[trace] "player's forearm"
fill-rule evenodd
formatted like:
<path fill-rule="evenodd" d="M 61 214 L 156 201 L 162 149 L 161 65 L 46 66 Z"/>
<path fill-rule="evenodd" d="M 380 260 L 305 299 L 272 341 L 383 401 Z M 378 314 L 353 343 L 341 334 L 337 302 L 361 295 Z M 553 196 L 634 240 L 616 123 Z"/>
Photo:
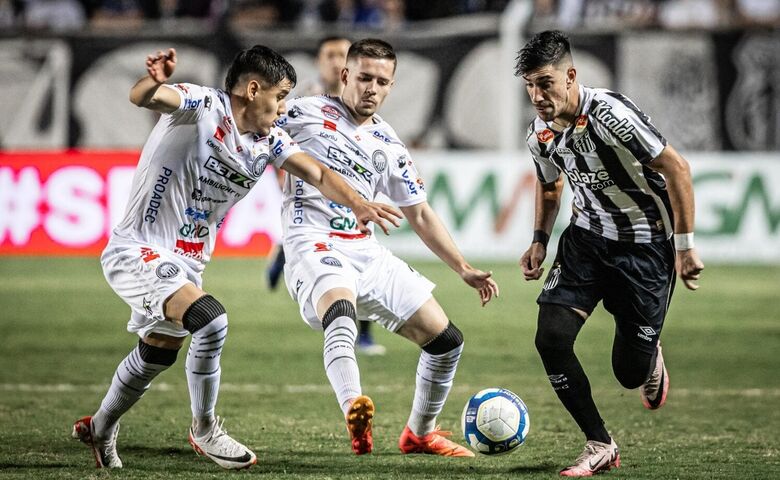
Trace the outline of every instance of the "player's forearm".
<path fill-rule="evenodd" d="M 319 175 L 316 175 L 313 181 L 308 182 L 318 188 L 323 195 L 334 202 L 353 208 L 364 199 L 338 175 L 334 173 L 323 165 L 318 163 L 321 167 Z"/>
<path fill-rule="evenodd" d="M 540 230 L 549 235 L 552 231 L 556 219 L 560 208 L 560 204 L 563 182 L 561 177 L 556 182 L 549 184 L 543 184 L 537 180 L 536 186 L 534 230 Z"/>
<path fill-rule="evenodd" d="M 129 98 L 132 103 L 140 107 L 150 108 L 152 102 L 155 94 L 162 84 L 157 82 L 148 75 L 146 75 L 137 81 L 130 91 Z"/>
<path fill-rule="evenodd" d="M 667 188 L 674 217 L 674 233 L 690 233 L 694 231 L 695 205 L 691 175 L 688 163 L 683 160 L 676 168 L 666 173 Z"/>
<path fill-rule="evenodd" d="M 409 222 L 412 228 L 425 245 L 454 271 L 460 275 L 469 266 L 448 231 L 434 211 L 426 203 L 417 208 L 412 207 L 401 209 Z"/>

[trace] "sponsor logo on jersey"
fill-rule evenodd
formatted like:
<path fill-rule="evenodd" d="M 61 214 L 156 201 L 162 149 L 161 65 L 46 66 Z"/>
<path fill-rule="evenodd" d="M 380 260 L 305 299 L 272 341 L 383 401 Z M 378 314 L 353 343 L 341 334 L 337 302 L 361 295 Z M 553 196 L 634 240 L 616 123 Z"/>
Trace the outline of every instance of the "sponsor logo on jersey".
<path fill-rule="evenodd" d="M 301 109 L 297 106 L 293 106 L 292 108 L 288 110 L 287 115 L 292 118 L 296 118 L 300 116 L 302 113 Z"/>
<path fill-rule="evenodd" d="M 293 203 L 294 210 L 293 211 L 293 218 L 292 220 L 293 224 L 301 224 L 303 221 L 303 213 L 304 211 L 303 206 L 304 204 L 302 198 L 304 194 L 304 182 L 299 179 L 295 181 Z"/>
<path fill-rule="evenodd" d="M 216 203 L 226 203 L 228 199 L 217 199 L 212 197 L 204 196 L 202 190 L 197 188 L 192 190 L 191 196 L 192 200 L 205 202 Z"/>
<path fill-rule="evenodd" d="M 203 256 L 203 251 L 204 243 L 198 242 L 190 242 L 182 240 L 176 240 L 176 245 L 173 252 L 182 256 L 199 260 L 202 260 Z"/>
<path fill-rule="evenodd" d="M 334 160 L 350 168 L 359 175 L 363 177 L 365 180 L 370 181 L 372 177 L 373 173 L 358 163 L 349 158 L 346 153 L 339 149 L 332 146 L 328 148 L 327 158 Z"/>
<path fill-rule="evenodd" d="M 337 131 L 337 127 L 335 123 L 331 121 L 327 120 L 324 120 L 323 125 L 324 128 L 333 131 Z"/>
<path fill-rule="evenodd" d="M 295 290 L 296 294 L 298 293 L 300 289 L 303 284 L 303 281 L 299 279 L 296 282 Z"/>
<path fill-rule="evenodd" d="M 657 333 L 652 327 L 646 326 L 640 326 L 639 328 L 640 332 L 638 332 L 637 336 L 642 339 L 650 342 L 654 341 L 652 337 L 657 335 Z"/>
<path fill-rule="evenodd" d="M 224 143 L 223 138 L 224 140 L 225 133 L 222 129 L 221 127 L 217 126 L 215 132 L 213 135 L 214 139 L 215 138 L 220 142 Z"/>
<path fill-rule="evenodd" d="M 254 180 L 253 180 L 229 166 L 216 157 L 210 156 L 204 164 L 205 168 L 223 177 L 229 181 L 243 188 L 249 189 L 254 185 Z"/>
<path fill-rule="evenodd" d="M 555 153 L 556 153 L 562 157 L 565 156 L 575 156 L 573 152 L 568 148 L 564 147 L 559 147 L 555 148 Z"/>
<path fill-rule="evenodd" d="M 561 272 L 561 267 L 559 263 L 555 263 L 549 274 L 543 286 L 544 291 L 551 290 L 555 288 L 558 284 Z"/>
<path fill-rule="evenodd" d="M 224 191 L 233 195 L 236 197 L 240 197 L 242 195 L 227 185 L 223 184 L 212 179 L 208 177 L 201 175 L 199 177 L 199 181 L 206 185 L 213 187 L 219 190 Z M 200 200 L 205 201 L 214 201 L 220 203 L 219 201 L 211 198 L 205 197 L 208 200 L 204 200 L 202 197 Z"/>
<path fill-rule="evenodd" d="M 212 97 L 207 95 L 204 99 L 204 108 L 210 111 L 212 103 Z"/>
<path fill-rule="evenodd" d="M 586 130 L 583 135 L 575 140 L 573 145 L 576 150 L 581 153 L 588 153 L 592 152 L 596 150 L 596 145 L 591 139 L 588 132 Z"/>
<path fill-rule="evenodd" d="M 345 141 L 343 144 L 345 148 L 353 153 L 357 156 L 363 159 L 368 160 L 368 156 L 365 154 L 358 148 L 353 145 L 349 142 Z"/>
<path fill-rule="evenodd" d="M 175 264 L 171 262 L 164 262 L 157 266 L 155 270 L 156 275 L 161 279 L 167 279 L 175 277 L 180 272 L 180 268 Z"/>
<path fill-rule="evenodd" d="M 189 223 L 182 225 L 178 231 L 181 236 L 187 238 L 203 238 L 209 236 L 209 230 L 208 226 Z"/>
<path fill-rule="evenodd" d="M 341 116 L 338 110 L 334 107 L 330 105 L 325 105 L 321 107 L 321 112 L 324 116 L 333 120 L 338 120 Z"/>
<path fill-rule="evenodd" d="M 323 264 L 334 267 L 342 267 L 342 265 L 340 261 L 334 257 L 333 257 L 327 256 L 329 257 L 324 257 L 320 260 Z"/>
<path fill-rule="evenodd" d="M 318 242 L 314 244 L 315 249 L 314 250 L 315 254 L 317 252 L 322 252 L 331 251 L 332 249 L 332 244 L 327 242 Z"/>
<path fill-rule="evenodd" d="M 397 164 L 399 169 L 404 167 L 407 163 L 407 156 L 408 155 L 404 154 L 400 156 L 399 156 L 397 160 Z"/>
<path fill-rule="evenodd" d="M 279 127 L 283 127 L 288 123 L 289 117 L 281 117 L 275 121 L 275 125 Z"/>
<path fill-rule="evenodd" d="M 144 263 L 147 263 L 151 261 L 160 257 L 160 256 L 156 251 L 151 248 L 147 247 L 141 247 L 140 250 L 141 257 Z"/>
<path fill-rule="evenodd" d="M 206 141 L 207 145 L 219 153 L 222 153 L 223 149 L 218 145 L 210 139 L 207 139 Z"/>
<path fill-rule="evenodd" d="M 415 195 L 419 195 L 418 187 L 416 181 L 411 180 L 409 170 L 405 169 L 402 173 L 402 177 L 407 186 L 409 194 Z"/>
<path fill-rule="evenodd" d="M 380 131 L 373 131 L 372 135 L 376 138 L 384 142 L 385 143 L 392 143 L 393 140 L 382 132 Z"/>
<path fill-rule="evenodd" d="M 383 173 L 387 165 L 387 155 L 381 150 L 376 150 L 372 155 L 372 162 L 374 166 L 378 173 Z"/>
<path fill-rule="evenodd" d="M 425 189 L 425 187 L 424 182 L 422 178 L 418 177 L 416 180 L 416 182 L 419 188 L 424 191 Z"/>
<path fill-rule="evenodd" d="M 329 204 L 329 208 L 334 209 L 346 211 L 346 212 L 351 214 L 352 210 L 351 208 L 336 202 L 330 201 Z"/>
<path fill-rule="evenodd" d="M 572 184 L 574 184 L 585 187 L 591 190 L 600 190 L 616 184 L 610 177 L 609 172 L 602 169 L 590 172 L 583 172 L 575 168 L 570 170 L 563 170 Z"/>
<path fill-rule="evenodd" d="M 154 223 L 163 199 L 162 194 L 166 191 L 168 183 L 173 172 L 171 169 L 163 166 L 162 171 L 159 175 L 151 193 L 152 194 L 144 214 L 144 222 Z"/>
<path fill-rule="evenodd" d="M 540 132 L 537 133 L 537 139 L 539 143 L 546 144 L 550 142 L 554 139 L 554 132 L 549 129 L 545 129 Z"/>
<path fill-rule="evenodd" d="M 330 219 L 329 223 L 331 227 L 336 230 L 341 231 L 353 230 L 357 228 L 357 223 L 355 217 L 338 216 Z"/>
<path fill-rule="evenodd" d="M 200 104 L 201 103 L 201 99 L 196 100 L 192 99 L 185 99 L 184 104 L 183 110 L 193 110 L 197 108 Z"/>
<path fill-rule="evenodd" d="M 192 218 L 196 221 L 201 220 L 207 220 L 213 211 L 209 210 L 202 210 L 195 207 L 188 207 L 185 211 L 185 215 L 186 215 Z"/>
<path fill-rule="evenodd" d="M 591 113 L 609 130 L 618 138 L 624 142 L 630 142 L 634 137 L 635 126 L 630 124 L 626 118 L 618 119 L 612 112 L 612 106 L 605 101 L 601 100 L 591 109 Z"/>
<path fill-rule="evenodd" d="M 320 131 L 318 132 L 318 136 L 329 140 L 336 141 L 337 139 L 335 135 Z"/>

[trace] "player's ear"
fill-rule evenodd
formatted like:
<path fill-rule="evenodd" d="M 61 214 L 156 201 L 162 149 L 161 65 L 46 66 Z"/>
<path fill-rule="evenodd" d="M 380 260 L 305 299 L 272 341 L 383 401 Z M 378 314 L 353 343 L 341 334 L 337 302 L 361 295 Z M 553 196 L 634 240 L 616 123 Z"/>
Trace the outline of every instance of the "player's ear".
<path fill-rule="evenodd" d="M 566 74 L 567 80 L 566 79 L 567 85 L 567 86 L 572 84 L 576 79 L 576 70 L 574 66 L 570 66 L 567 70 Z"/>
<path fill-rule="evenodd" d="M 256 79 L 252 79 L 247 82 L 246 91 L 246 96 L 249 101 L 254 101 L 255 97 L 260 93 L 261 87 L 260 83 Z"/>
<path fill-rule="evenodd" d="M 340 77 L 341 81 L 342 84 L 346 85 L 349 72 L 348 68 L 344 67 L 345 68 L 342 68 Z"/>

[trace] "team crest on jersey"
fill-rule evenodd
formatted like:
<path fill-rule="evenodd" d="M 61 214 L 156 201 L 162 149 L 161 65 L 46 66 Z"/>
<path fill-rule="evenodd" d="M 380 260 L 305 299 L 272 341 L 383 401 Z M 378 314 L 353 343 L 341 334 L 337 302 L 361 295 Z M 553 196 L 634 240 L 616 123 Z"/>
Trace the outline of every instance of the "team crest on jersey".
<path fill-rule="evenodd" d="M 251 171 L 253 176 L 257 177 L 261 176 L 265 169 L 269 159 L 269 154 L 263 153 L 254 158 L 251 165 Z"/>
<path fill-rule="evenodd" d="M 554 138 L 554 134 L 552 130 L 548 129 L 545 129 L 540 132 L 537 133 L 537 139 L 539 143 L 546 144 L 552 142 Z"/>
<path fill-rule="evenodd" d="M 588 124 L 588 119 L 587 115 L 582 115 L 576 118 L 575 124 L 574 135 L 584 132 Z"/>
<path fill-rule="evenodd" d="M 342 265 L 340 261 L 334 257 L 333 257 L 327 256 L 329 257 L 324 257 L 320 260 L 323 264 L 334 267 L 342 267 Z"/>
<path fill-rule="evenodd" d="M 383 173 L 387 165 L 387 157 L 385 153 L 380 150 L 376 150 L 372 155 L 372 162 L 375 168 L 379 174 Z"/>
<path fill-rule="evenodd" d="M 588 132 L 586 130 L 583 135 L 575 140 L 573 145 L 576 150 L 581 153 L 588 153 L 592 152 L 596 150 L 596 146 L 590 137 Z"/>
<path fill-rule="evenodd" d="M 297 106 L 293 106 L 289 111 L 288 109 L 287 115 L 292 118 L 296 118 L 302 114 L 302 113 L 301 109 Z"/>
<path fill-rule="evenodd" d="M 543 290 L 552 290 L 558 285 L 561 272 L 561 267 L 559 263 L 555 263 L 548 276 L 543 286 Z"/>
<path fill-rule="evenodd" d="M 338 110 L 334 107 L 330 105 L 325 105 L 321 107 L 321 112 L 324 116 L 333 120 L 338 120 L 341 116 Z"/>
<path fill-rule="evenodd" d="M 164 262 L 157 266 L 155 271 L 156 275 L 161 279 L 168 279 L 174 277 L 178 274 L 180 270 L 178 266 L 171 262 Z"/>

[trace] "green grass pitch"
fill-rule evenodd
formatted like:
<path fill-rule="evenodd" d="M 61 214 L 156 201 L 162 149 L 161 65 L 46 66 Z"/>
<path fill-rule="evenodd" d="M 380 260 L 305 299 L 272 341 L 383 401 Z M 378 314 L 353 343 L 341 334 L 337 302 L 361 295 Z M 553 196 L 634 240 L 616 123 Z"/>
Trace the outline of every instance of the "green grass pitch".
<path fill-rule="evenodd" d="M 117 364 L 138 340 L 124 329 L 130 310 L 106 285 L 97 259 L 0 258 L 0 478 L 31 479 L 138 479 L 269 478 L 415 479 L 419 478 L 550 479 L 579 454 L 584 440 L 550 388 L 533 344 L 539 282 L 525 283 L 515 264 L 479 265 L 494 271 L 502 296 L 483 310 L 476 295 L 441 264 L 415 262 L 416 267 L 439 285 L 434 294 L 465 335 L 466 345 L 453 390 L 439 422 L 462 443 L 459 421 L 466 398 L 483 387 L 502 386 L 523 397 L 530 410 L 531 428 L 526 444 L 512 454 L 495 458 L 451 459 L 400 455 L 396 444 L 411 405 L 417 353 L 413 344 L 377 329 L 375 337 L 389 348 L 386 357 L 359 358 L 364 391 L 376 401 L 375 453 L 361 458 L 351 454 L 344 423 L 322 368 L 321 335 L 306 328 L 286 291 L 267 292 L 264 279 L 264 261 L 215 259 L 205 274 L 205 288 L 225 304 L 232 325 L 223 358 L 223 387 L 217 409 L 229 432 L 255 450 L 259 463 L 250 470 L 232 474 L 195 455 L 188 445 L 189 404 L 181 353 L 177 364 L 159 377 L 141 402 L 123 418 L 118 449 L 126 467 L 121 471 L 96 471 L 89 450 L 68 438 L 72 421 L 96 409 Z M 707 267 L 699 291 L 692 294 L 679 284 L 662 338 L 672 385 L 667 405 L 656 413 L 644 410 L 637 391 L 624 391 L 611 374 L 612 320 L 601 309 L 587 322 L 576 349 L 589 375 L 599 408 L 622 451 L 623 466 L 603 478 L 661 479 L 682 478 L 780 478 L 780 267 L 749 267 Z"/>

